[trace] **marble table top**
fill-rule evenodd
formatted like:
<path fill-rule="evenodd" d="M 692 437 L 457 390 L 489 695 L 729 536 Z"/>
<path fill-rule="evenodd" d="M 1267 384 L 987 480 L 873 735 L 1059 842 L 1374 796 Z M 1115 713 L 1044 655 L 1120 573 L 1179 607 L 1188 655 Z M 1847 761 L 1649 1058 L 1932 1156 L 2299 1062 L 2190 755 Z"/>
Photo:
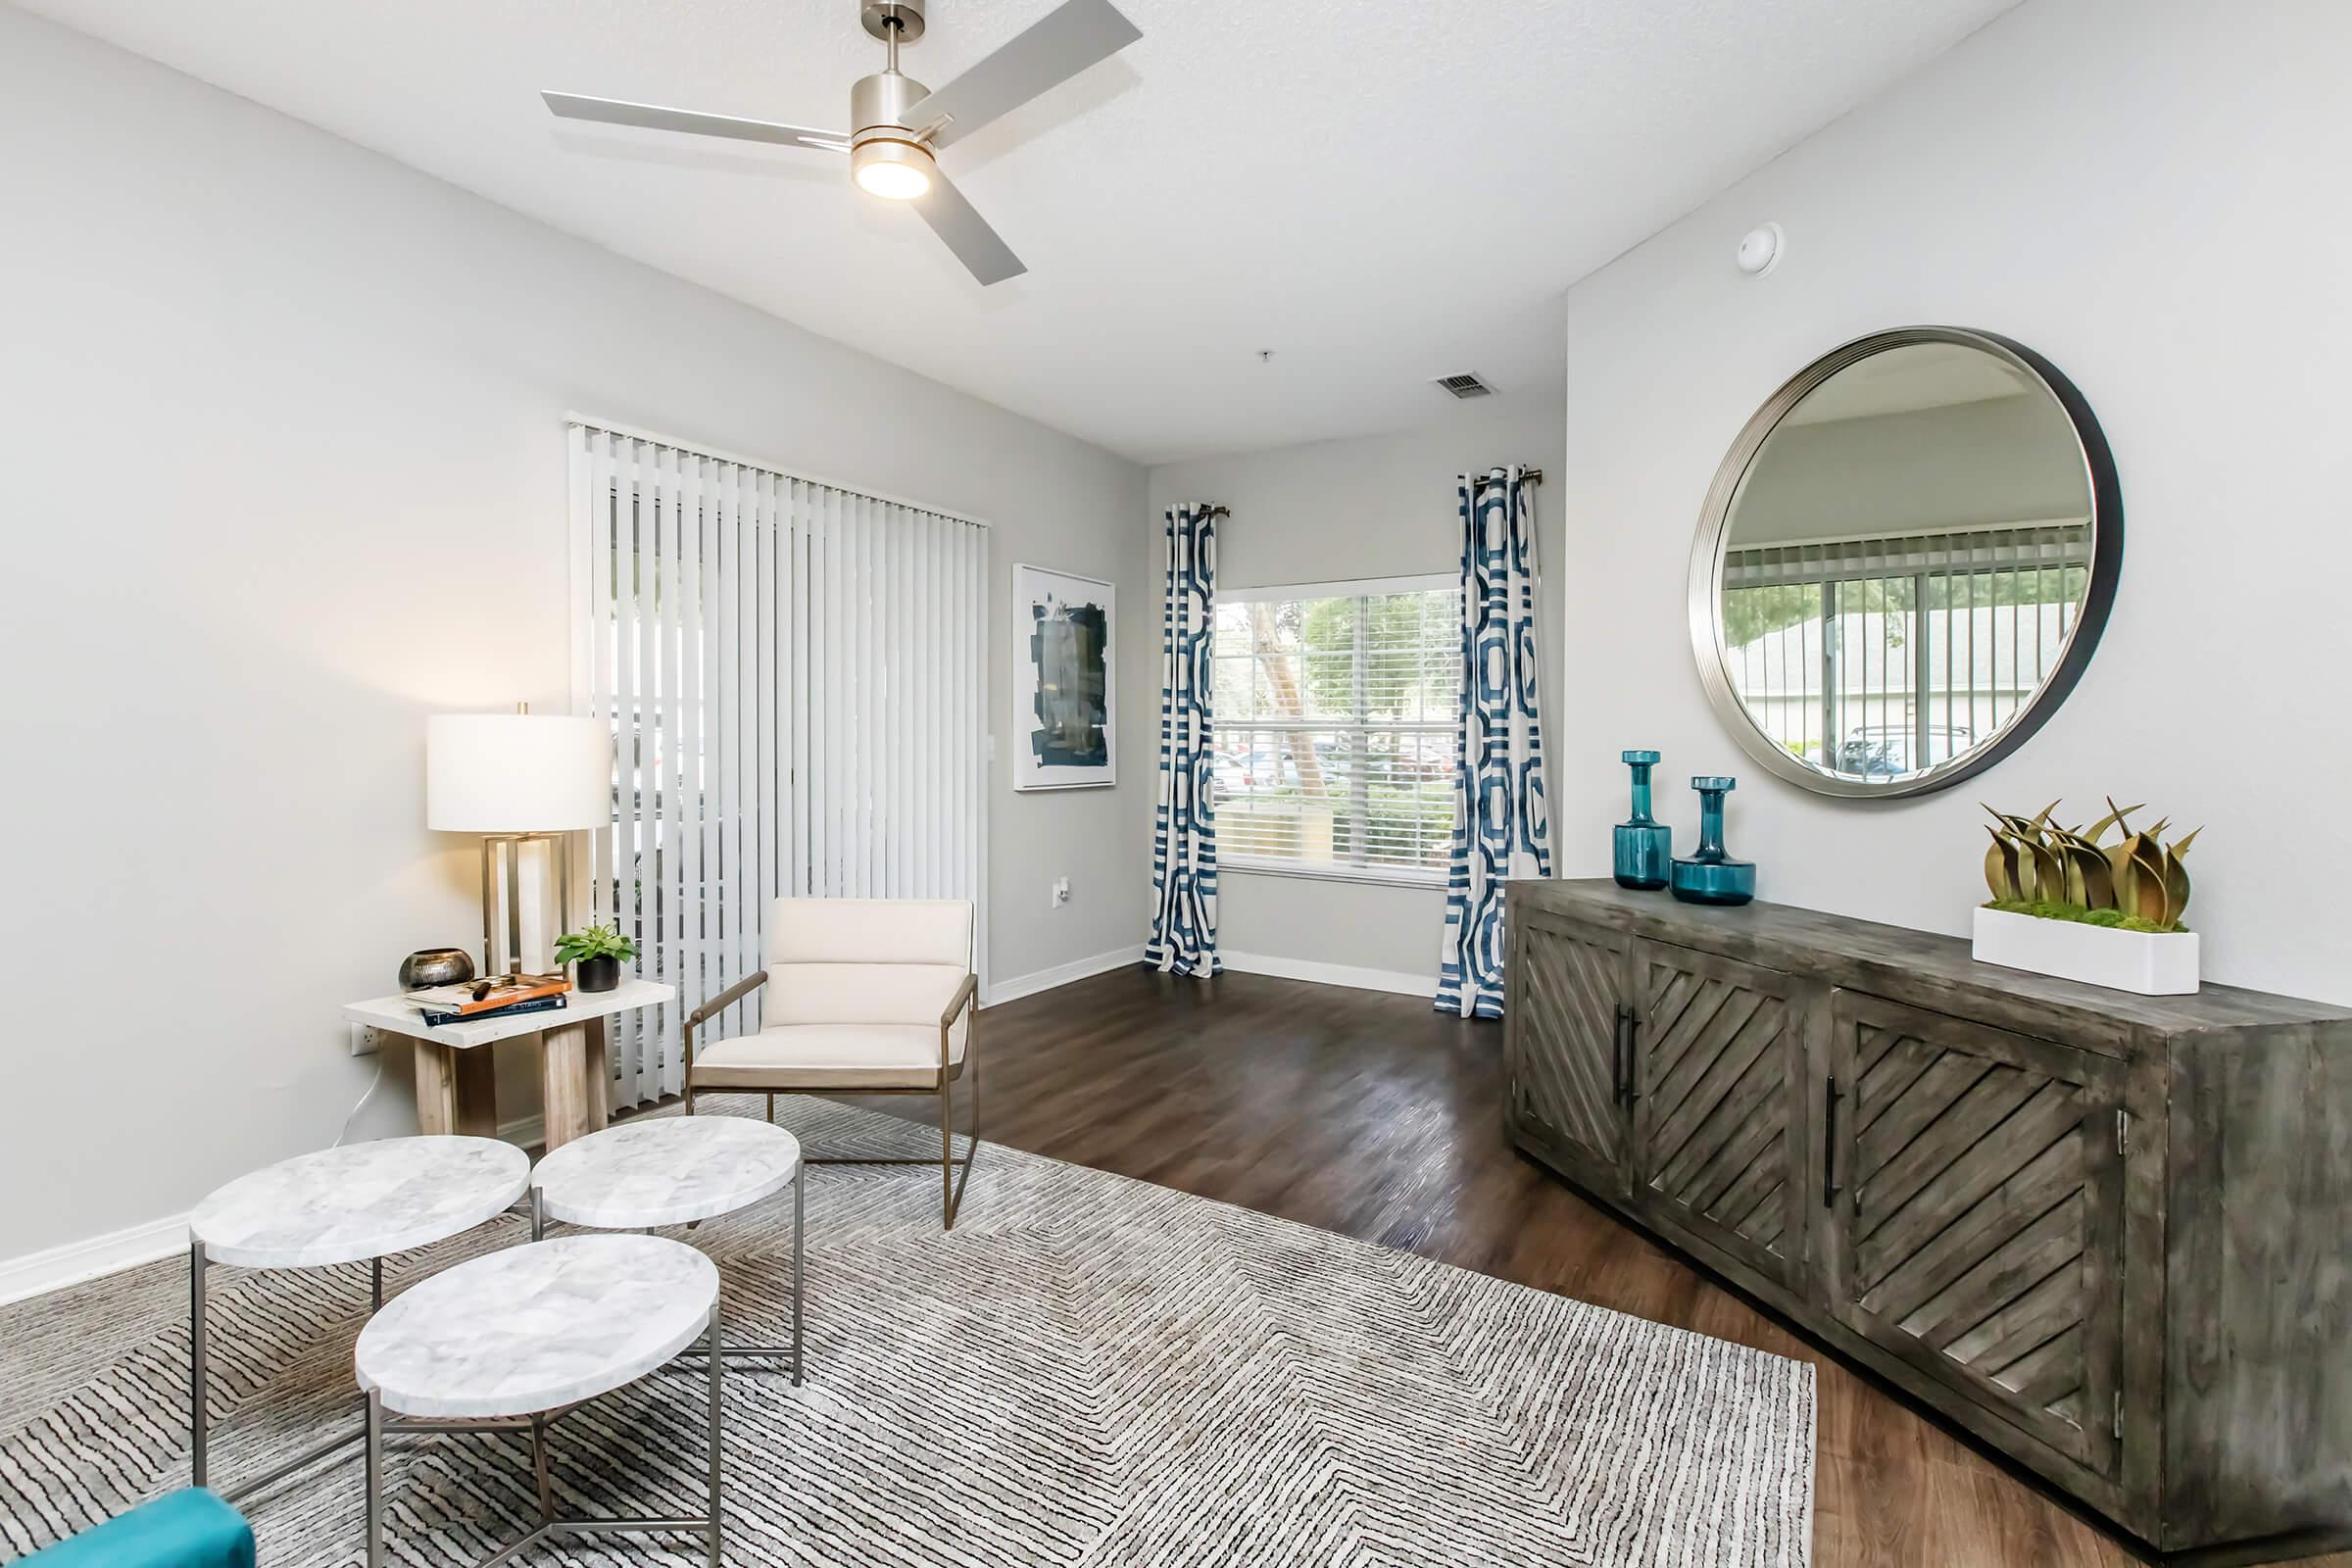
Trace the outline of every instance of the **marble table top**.
<path fill-rule="evenodd" d="M 526 1244 L 462 1262 L 409 1289 L 372 1317 L 357 1339 L 354 1365 L 361 1390 L 377 1392 L 385 1408 L 413 1416 L 463 1419 L 522 1416 L 553 1410 L 621 1387 L 660 1366 L 706 1334 L 720 1292 L 717 1268 L 698 1250 L 662 1237 L 591 1234 Z"/>
<path fill-rule="evenodd" d="M 575 989 L 566 995 L 564 1008 L 436 1026 L 427 1025 L 416 1004 L 405 996 L 396 995 L 348 1004 L 342 1008 L 345 1021 L 461 1048 L 472 1048 L 504 1039 L 538 1033 L 639 1007 L 664 1004 L 677 998 L 677 987 L 629 977 L 609 993 L 585 993 Z"/>
<path fill-rule="evenodd" d="M 211 1193 L 191 1213 L 188 1228 L 213 1261 L 250 1267 L 310 1267 L 379 1257 L 442 1240 L 492 1219 L 527 1190 L 530 1161 L 521 1149 L 491 1138 L 423 1135 L 366 1142 L 299 1155 L 239 1178 Z"/>
<path fill-rule="evenodd" d="M 780 1127 L 741 1117 L 676 1115 L 632 1120 L 569 1142 L 542 1158 L 530 1179 L 541 1192 L 547 1217 L 574 1224 L 613 1229 L 649 1228 L 710 1218 L 749 1205 L 785 1189 L 801 1165 L 798 1139 Z"/>

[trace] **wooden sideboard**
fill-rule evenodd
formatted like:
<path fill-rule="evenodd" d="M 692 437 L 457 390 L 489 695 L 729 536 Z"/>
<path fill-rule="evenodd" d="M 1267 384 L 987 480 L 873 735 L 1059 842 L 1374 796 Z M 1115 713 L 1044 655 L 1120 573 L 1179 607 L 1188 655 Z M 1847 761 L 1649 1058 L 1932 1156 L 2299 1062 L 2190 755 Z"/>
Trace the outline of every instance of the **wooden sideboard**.
<path fill-rule="evenodd" d="M 2352 1516 L 2352 1011 L 2221 986 L 2188 997 L 2145 998 L 1976 963 L 1962 940 L 1761 903 L 1736 909 L 1688 906 L 1599 880 L 1513 882 L 1508 891 L 1507 1122 L 1519 1149 L 2141 1540 L 2168 1551 L 2268 1540 L 2292 1545 L 2343 1540 Z"/>

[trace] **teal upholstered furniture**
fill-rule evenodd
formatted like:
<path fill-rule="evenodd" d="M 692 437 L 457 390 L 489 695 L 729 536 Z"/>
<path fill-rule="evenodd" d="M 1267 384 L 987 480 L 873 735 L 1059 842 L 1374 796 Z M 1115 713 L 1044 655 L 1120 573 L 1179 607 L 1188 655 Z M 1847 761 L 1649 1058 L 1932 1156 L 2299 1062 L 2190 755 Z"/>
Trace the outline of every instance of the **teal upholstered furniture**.
<path fill-rule="evenodd" d="M 166 1495 L 22 1560 L 38 1568 L 255 1568 L 256 1552 L 252 1531 L 243 1516 L 209 1491 L 189 1488 Z"/>

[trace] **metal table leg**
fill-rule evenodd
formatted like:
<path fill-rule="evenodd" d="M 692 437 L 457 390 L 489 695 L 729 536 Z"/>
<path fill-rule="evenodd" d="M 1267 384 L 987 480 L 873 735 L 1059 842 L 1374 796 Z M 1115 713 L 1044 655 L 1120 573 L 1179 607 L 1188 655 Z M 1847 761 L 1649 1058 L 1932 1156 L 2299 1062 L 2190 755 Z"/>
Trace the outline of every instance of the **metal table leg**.
<path fill-rule="evenodd" d="M 209 1460 L 209 1260 L 204 1243 L 195 1240 L 190 1247 L 190 1329 L 189 1416 L 191 1483 L 198 1487 L 212 1487 Z M 365 1432 L 357 1428 L 318 1442 L 268 1470 L 234 1485 L 215 1488 L 223 1500 L 233 1503 L 264 1489 L 321 1458 L 365 1440 Z M 371 1260 L 371 1305 L 381 1309 L 381 1257 Z"/>
<path fill-rule="evenodd" d="M 710 1315 L 709 1329 L 709 1352 L 707 1357 L 709 1392 L 709 1501 L 708 1561 L 710 1568 L 721 1568 L 721 1500 L 723 1458 L 722 1434 L 722 1363 L 720 1308 L 714 1301 Z"/>
<path fill-rule="evenodd" d="M 365 1420 L 365 1501 L 366 1568 L 381 1568 L 383 1542 L 381 1498 L 383 1481 L 381 1459 L 382 1419 L 380 1396 L 371 1390 L 367 1396 Z"/>
<path fill-rule="evenodd" d="M 207 1283 L 207 1259 L 204 1242 L 193 1241 L 190 1250 L 190 1428 L 192 1484 L 200 1488 L 208 1486 L 208 1439 L 209 1433 L 206 1302 Z"/>
<path fill-rule="evenodd" d="M 548 1429 L 573 1406 L 521 1418 L 475 1421 L 406 1418 L 386 1420 L 379 1394 L 368 1396 L 365 1425 L 367 1462 L 365 1568 L 384 1568 L 384 1474 L 380 1445 L 385 1435 L 478 1435 L 489 1432 L 529 1432 L 540 1506 L 540 1521 L 522 1537 L 477 1560 L 472 1568 L 502 1568 L 533 1548 L 563 1537 L 672 1533 L 704 1535 L 709 1568 L 721 1568 L 723 1474 L 723 1366 L 729 1352 L 722 1345 L 721 1305 L 713 1301 L 705 1338 L 680 1353 L 701 1355 L 707 1368 L 709 1471 L 707 1510 L 702 1516 L 609 1516 L 565 1519 L 556 1516 L 546 1446 Z"/>
<path fill-rule="evenodd" d="M 804 1366 L 804 1293 L 805 1277 L 804 1254 L 805 1177 L 807 1168 L 805 1164 L 797 1168 L 794 1179 L 793 1327 L 792 1381 L 795 1387 L 802 1385 Z"/>
<path fill-rule="evenodd" d="M 554 1516 L 552 1489 L 546 1443 L 547 1425 L 544 1416 L 534 1416 L 531 1422 L 534 1471 L 540 1509 L 542 1527 L 552 1523 Z"/>
<path fill-rule="evenodd" d="M 793 1243 L 792 1338 L 790 1346 L 733 1345 L 721 1351 L 722 1359 L 735 1362 L 790 1360 L 792 1382 L 796 1387 L 804 1383 L 805 1361 L 805 1182 L 807 1167 L 805 1162 L 793 1180 L 794 1209 Z M 681 1359 L 697 1359 L 709 1354 L 707 1348 L 694 1344 L 678 1352 Z"/>

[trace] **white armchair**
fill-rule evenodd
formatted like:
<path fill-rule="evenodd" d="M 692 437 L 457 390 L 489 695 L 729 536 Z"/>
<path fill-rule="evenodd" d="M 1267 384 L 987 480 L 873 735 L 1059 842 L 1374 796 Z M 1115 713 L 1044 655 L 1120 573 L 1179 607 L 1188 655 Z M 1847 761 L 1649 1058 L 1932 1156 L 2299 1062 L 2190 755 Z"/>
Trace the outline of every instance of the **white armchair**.
<path fill-rule="evenodd" d="M 697 1092 L 751 1092 L 777 1093 L 936 1094 L 940 1100 L 943 1227 L 952 1229 L 979 1140 L 972 904 L 967 901 L 788 899 L 775 901 L 767 926 L 767 967 L 739 981 L 696 1009 L 685 1021 L 686 1111 L 693 1115 Z M 763 986 L 760 1029 L 696 1050 L 695 1034 L 710 1017 Z M 973 1120 L 959 1173 L 953 1155 L 952 1086 L 961 1078 L 968 1082 Z M 812 1163 L 930 1164 L 931 1160 L 803 1156 Z"/>

